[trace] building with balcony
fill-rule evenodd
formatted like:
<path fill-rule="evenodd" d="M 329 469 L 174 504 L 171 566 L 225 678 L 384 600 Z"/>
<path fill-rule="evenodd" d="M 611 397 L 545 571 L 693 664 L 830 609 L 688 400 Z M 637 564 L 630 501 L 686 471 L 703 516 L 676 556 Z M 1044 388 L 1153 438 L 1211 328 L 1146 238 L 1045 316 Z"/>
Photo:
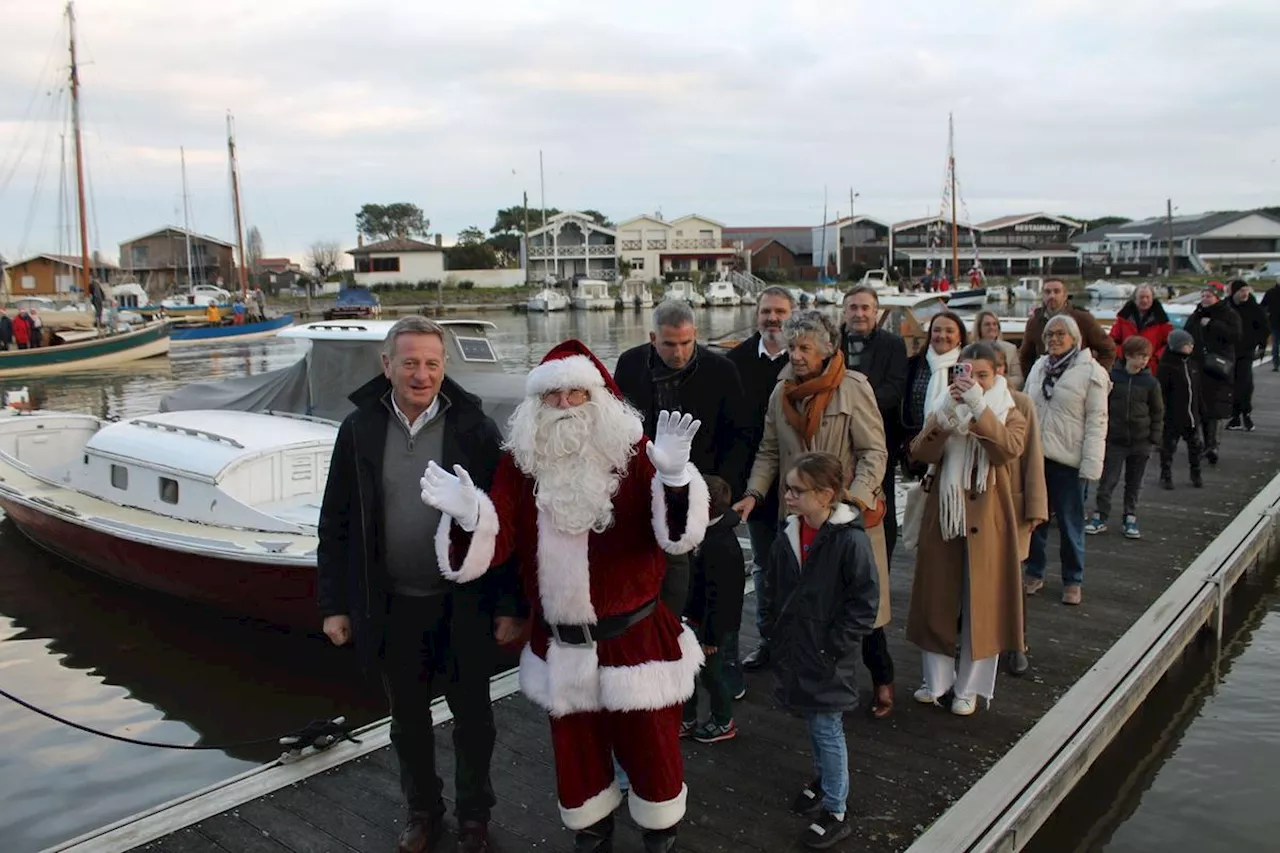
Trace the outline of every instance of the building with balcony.
<path fill-rule="evenodd" d="M 1236 269 L 1248 269 L 1267 261 L 1280 260 L 1280 219 L 1262 211 L 1230 211 L 1170 217 L 1160 216 L 1091 230 L 1074 240 L 1085 275 L 1150 275 L 1168 270 L 1172 241 L 1174 271 L 1204 274 L 1224 273 Z"/>
<path fill-rule="evenodd" d="M 838 219 L 823 226 L 816 226 L 811 229 L 812 255 L 815 264 L 821 267 L 825 253 L 828 274 L 838 278 L 855 265 L 878 269 L 886 266 L 889 255 L 889 237 L 892 226 L 888 223 L 863 214 Z"/>
<path fill-rule="evenodd" d="M 234 246 L 222 240 L 169 226 L 120 243 L 120 264 L 136 281 L 153 294 L 202 283 L 239 287 L 234 261 Z M 188 238 L 191 252 L 188 256 Z"/>
<path fill-rule="evenodd" d="M 614 229 L 601 225 L 590 216 L 576 211 L 568 211 L 550 217 L 544 226 L 530 231 L 523 243 L 522 252 L 530 280 L 540 281 L 550 277 L 558 281 L 570 280 L 577 276 L 599 279 L 611 280 L 617 277 L 617 235 Z"/>
<path fill-rule="evenodd" d="M 953 268 L 952 221 L 945 217 L 928 217 L 896 223 L 892 228 L 892 255 L 894 264 L 908 277 L 919 277 L 931 269 L 934 274 L 946 273 L 952 280 L 966 276 L 977 262 L 988 275 L 1009 276 L 1063 274 L 1079 272 L 1079 255 L 1071 243 L 1082 229 L 1081 223 L 1061 216 L 1039 212 L 1006 216 L 979 223 L 956 222 L 959 270 Z"/>
<path fill-rule="evenodd" d="M 738 258 L 738 250 L 734 245 L 725 246 L 724 224 L 692 213 L 671 221 L 664 220 L 656 216 L 642 215 L 621 223 L 617 227 L 617 257 L 629 263 L 632 277 L 648 279 L 666 279 L 689 278 L 694 271 L 701 271 L 704 277 L 717 274 L 721 269 L 733 269 Z"/>

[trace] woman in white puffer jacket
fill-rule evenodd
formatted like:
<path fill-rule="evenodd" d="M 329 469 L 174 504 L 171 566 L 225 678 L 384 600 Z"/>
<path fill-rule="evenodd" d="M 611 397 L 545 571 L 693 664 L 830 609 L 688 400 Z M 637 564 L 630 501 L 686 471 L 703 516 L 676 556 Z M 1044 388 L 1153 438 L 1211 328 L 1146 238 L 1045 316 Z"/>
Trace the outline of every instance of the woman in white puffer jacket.
<path fill-rule="evenodd" d="M 1060 538 L 1064 605 L 1081 604 L 1084 558 L 1085 482 L 1097 481 L 1102 474 L 1107 432 L 1110 379 L 1106 370 L 1098 363 L 1088 349 L 1081 349 L 1079 326 L 1068 313 L 1051 317 L 1043 332 L 1047 352 L 1033 366 L 1024 383 L 1024 391 L 1033 400 L 1039 420 L 1045 463 L 1045 476 L 1050 512 L 1056 517 Z M 1033 531 L 1023 585 L 1027 595 L 1035 594 L 1043 587 L 1047 557 L 1048 523 Z"/>

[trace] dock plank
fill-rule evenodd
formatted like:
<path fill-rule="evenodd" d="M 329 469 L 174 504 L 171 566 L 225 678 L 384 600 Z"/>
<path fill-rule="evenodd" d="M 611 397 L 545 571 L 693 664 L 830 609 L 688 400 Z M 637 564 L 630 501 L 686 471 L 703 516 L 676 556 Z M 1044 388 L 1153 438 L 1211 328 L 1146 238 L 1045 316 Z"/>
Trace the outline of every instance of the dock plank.
<path fill-rule="evenodd" d="M 886 631 L 896 666 L 896 709 L 890 718 L 876 721 L 860 711 L 846 716 L 851 773 L 850 819 L 855 834 L 836 851 L 901 852 L 984 774 L 1091 668 L 1280 468 L 1280 375 L 1258 370 L 1254 433 L 1224 433 L 1221 464 L 1204 468 L 1206 488 L 1190 488 L 1184 454 L 1174 461 L 1175 491 L 1158 488 L 1158 462 L 1149 464 L 1141 501 L 1142 541 L 1126 541 L 1117 529 L 1086 539 L 1085 602 L 1077 608 L 1061 605 L 1056 532 L 1051 533 L 1045 591 L 1027 601 L 1030 671 L 1024 679 L 999 675 L 994 703 L 967 719 L 911 699 L 920 678 L 920 653 L 904 638 L 915 556 L 898 547 L 890 574 L 895 618 Z M 746 673 L 746 697 L 735 705 L 740 734 L 734 742 L 684 746 L 689 803 L 678 849 L 692 853 L 797 850 L 804 821 L 787 813 L 790 800 L 812 772 L 805 723 L 775 705 L 771 673 Z M 313 777 L 271 796 L 268 812 L 257 805 L 227 812 L 141 848 L 165 853 L 294 852 L 292 838 L 263 834 L 258 825 L 286 813 L 332 841 L 334 850 L 384 850 L 400 829 L 404 815 L 395 760 L 388 747 Z M 570 851 L 573 835 L 560 826 L 546 714 L 518 695 L 494 703 L 499 738 L 492 769 L 498 801 L 491 827 L 501 850 Z M 453 797 L 451 723 L 437 728 L 439 768 L 450 805 Z M 641 850 L 638 832 L 623 806 L 619 813 L 618 853 Z M 740 637 L 742 655 L 755 648 L 754 596 L 748 594 Z"/>

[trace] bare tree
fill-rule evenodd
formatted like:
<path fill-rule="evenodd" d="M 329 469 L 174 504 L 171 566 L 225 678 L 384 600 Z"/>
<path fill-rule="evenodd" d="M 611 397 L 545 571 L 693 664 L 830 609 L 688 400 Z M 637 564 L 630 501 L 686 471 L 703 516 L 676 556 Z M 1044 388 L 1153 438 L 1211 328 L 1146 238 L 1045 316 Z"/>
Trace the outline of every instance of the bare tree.
<path fill-rule="evenodd" d="M 307 268 L 312 271 L 316 278 L 322 282 L 331 275 L 338 271 L 342 254 L 340 245 L 337 241 L 325 240 L 312 242 L 305 259 Z"/>
<path fill-rule="evenodd" d="M 250 274 L 256 277 L 261 273 L 261 264 L 264 253 L 264 248 L 262 236 L 257 226 L 251 226 L 248 232 L 246 243 L 246 261 Z"/>

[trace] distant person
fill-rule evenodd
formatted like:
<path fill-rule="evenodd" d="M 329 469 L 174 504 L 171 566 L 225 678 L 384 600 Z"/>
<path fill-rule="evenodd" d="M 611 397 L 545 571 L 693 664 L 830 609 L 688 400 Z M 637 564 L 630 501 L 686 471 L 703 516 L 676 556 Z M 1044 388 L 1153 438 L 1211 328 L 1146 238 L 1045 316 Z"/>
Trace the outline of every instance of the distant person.
<path fill-rule="evenodd" d="M 209 302 L 206 308 L 206 322 L 211 325 L 221 325 L 222 319 L 220 310 L 215 302 Z"/>
<path fill-rule="evenodd" d="M 246 305 L 242 299 L 237 298 L 233 304 L 233 323 L 237 326 L 243 325 L 245 321 L 246 309 Z"/>
<path fill-rule="evenodd" d="M 0 308 L 0 352 L 7 351 L 13 342 L 14 338 L 14 327 L 13 322 L 4 308 Z"/>
<path fill-rule="evenodd" d="M 256 307 L 258 320 L 261 321 L 266 319 L 266 297 L 264 291 L 259 287 L 255 287 L 252 296 Z"/>
<path fill-rule="evenodd" d="M 1044 334 L 1048 320 L 1055 316 L 1066 315 L 1071 317 L 1082 336 L 1081 348 L 1090 350 L 1095 361 L 1103 368 L 1104 373 L 1109 372 L 1115 360 L 1116 344 L 1088 311 L 1071 306 L 1065 285 L 1060 279 L 1049 279 L 1042 285 L 1042 305 L 1036 308 L 1027 321 L 1020 349 L 1020 362 L 1023 375 L 1027 377 L 1035 361 L 1046 353 Z"/>
<path fill-rule="evenodd" d="M 1154 377 L 1158 367 L 1158 363 L 1166 345 L 1168 336 L 1174 328 L 1160 302 L 1156 297 L 1152 285 L 1143 283 L 1137 286 L 1131 299 L 1122 306 L 1110 330 L 1109 334 L 1118 349 L 1130 336 L 1139 335 L 1149 341 L 1153 348 L 1148 367 Z"/>
<path fill-rule="evenodd" d="M 1130 539 L 1141 539 L 1137 516 L 1137 507 L 1147 463 L 1152 452 L 1161 446 L 1164 422 L 1164 404 L 1159 382 L 1148 368 L 1152 343 L 1141 335 L 1132 335 L 1122 345 L 1123 360 L 1117 360 L 1110 374 L 1112 384 L 1108 400 L 1108 426 L 1106 452 L 1102 475 L 1095 496 L 1095 509 L 1084 529 L 1085 534 L 1096 535 L 1107 531 L 1113 492 L 1123 476 L 1123 536 Z"/>
<path fill-rule="evenodd" d="M 1220 282 L 1210 282 L 1202 289 L 1200 303 L 1186 323 L 1186 328 L 1191 334 L 1196 344 L 1194 354 L 1202 370 L 1201 384 L 1203 417 L 1201 423 L 1205 459 L 1212 465 L 1216 465 L 1219 457 L 1220 428 L 1234 412 L 1235 361 L 1242 334 L 1240 316 L 1224 301 L 1225 289 Z"/>
<path fill-rule="evenodd" d="M 1230 304 L 1239 316 L 1241 324 L 1241 340 L 1236 352 L 1234 377 L 1233 414 L 1225 429 L 1253 431 L 1254 427 L 1252 417 L 1254 388 L 1253 371 L 1253 360 L 1260 357 L 1264 350 L 1269 332 L 1269 322 L 1266 312 L 1254 297 L 1248 284 L 1241 280 L 1234 280 L 1230 286 Z"/>
<path fill-rule="evenodd" d="M 1027 376 L 1026 391 L 1035 404 L 1040 422 L 1049 507 L 1058 525 L 1062 584 L 1062 603 L 1073 606 L 1082 603 L 1082 586 L 1085 566 L 1084 519 L 1084 483 L 1100 480 L 1105 458 L 1110 378 L 1089 349 L 1082 348 L 1081 331 L 1070 313 L 1058 313 L 1046 322 L 1043 335 L 1047 353 L 1038 359 Z M 1036 594 L 1044 585 L 1049 530 L 1047 524 L 1038 526 L 1031 536 L 1030 554 L 1025 566 L 1024 590 L 1027 595 Z"/>
<path fill-rule="evenodd" d="M 1271 345 L 1271 358 L 1273 372 L 1280 372 L 1280 284 L 1276 284 L 1267 289 L 1261 301 L 1262 307 L 1266 310 L 1269 328 Z"/>
<path fill-rule="evenodd" d="M 30 327 L 30 348 L 38 348 L 44 345 L 44 325 L 37 309 L 33 307 L 29 311 L 28 316 L 28 320 Z"/>
<path fill-rule="evenodd" d="M 103 321 L 103 311 L 105 300 L 103 288 L 101 282 L 96 279 L 92 279 L 90 285 L 90 300 L 94 311 L 95 319 L 95 326 L 101 326 Z"/>
<path fill-rule="evenodd" d="M 982 310 L 975 316 L 973 328 L 973 342 L 986 342 L 1003 355 L 1006 366 L 1005 371 L 1001 375 L 1005 376 L 1011 390 L 1021 390 L 1023 383 L 1023 376 L 1017 347 L 1003 338 L 999 315 L 992 311 Z"/>
<path fill-rule="evenodd" d="M 26 309 L 19 309 L 18 315 L 12 320 L 14 342 L 18 350 L 26 350 L 31 347 L 32 329 L 33 328 Z"/>
<path fill-rule="evenodd" d="M 1161 358 L 1157 375 L 1164 403 L 1164 420 L 1160 453 L 1160 485 L 1167 490 L 1173 490 L 1172 461 L 1180 441 L 1185 441 L 1188 453 L 1191 483 L 1196 489 L 1203 486 L 1201 467 L 1202 440 L 1201 433 L 1202 408 L 1201 367 L 1193 355 L 1195 345 L 1193 336 L 1187 331 L 1179 329 L 1170 334 L 1165 352 Z"/>

